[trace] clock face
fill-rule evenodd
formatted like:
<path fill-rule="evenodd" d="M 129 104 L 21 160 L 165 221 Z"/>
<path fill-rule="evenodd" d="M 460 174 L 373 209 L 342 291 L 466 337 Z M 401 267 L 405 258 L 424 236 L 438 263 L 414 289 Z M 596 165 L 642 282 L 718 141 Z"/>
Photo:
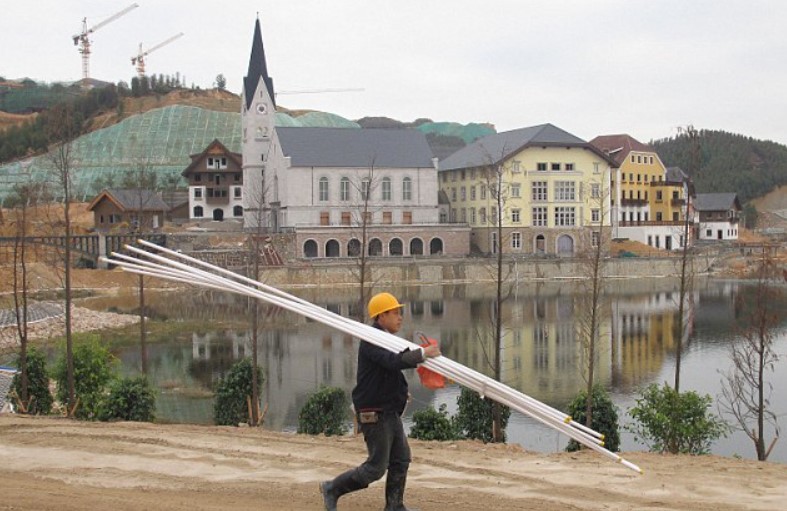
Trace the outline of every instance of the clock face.
<path fill-rule="evenodd" d="M 257 105 L 257 112 L 260 114 L 265 114 L 267 110 L 267 108 L 265 104 L 263 103 L 261 103 Z"/>

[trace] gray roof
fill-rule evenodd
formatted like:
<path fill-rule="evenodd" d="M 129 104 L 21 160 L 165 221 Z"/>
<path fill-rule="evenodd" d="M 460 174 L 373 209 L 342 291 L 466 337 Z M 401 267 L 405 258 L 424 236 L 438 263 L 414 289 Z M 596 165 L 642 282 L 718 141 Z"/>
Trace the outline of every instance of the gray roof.
<path fill-rule="evenodd" d="M 439 166 L 439 170 L 450 170 L 475 167 L 499 163 L 528 146 L 551 146 L 580 147 L 587 148 L 602 157 L 612 165 L 617 167 L 614 161 L 594 146 L 579 138 L 549 123 L 541 125 L 488 135 L 459 150 L 441 162 Z"/>
<path fill-rule="evenodd" d="M 104 190 L 117 201 L 124 210 L 151 211 L 165 211 L 169 210 L 169 206 L 157 195 L 155 191 L 144 189 L 109 189 Z"/>
<path fill-rule="evenodd" d="M 740 205 L 737 198 L 737 194 L 733 193 L 707 193 L 703 194 L 697 194 L 694 203 L 694 207 L 699 211 L 726 211 L 732 209 L 740 209 Z"/>
<path fill-rule="evenodd" d="M 686 182 L 689 178 L 687 174 L 681 168 L 676 166 L 677 167 L 666 167 L 666 181 L 673 182 Z"/>
<path fill-rule="evenodd" d="M 284 156 L 290 156 L 292 167 L 333 167 L 368 168 L 372 166 L 388 168 L 422 168 L 433 167 L 431 150 L 423 133 L 414 129 L 366 129 L 307 127 L 276 127 Z"/>

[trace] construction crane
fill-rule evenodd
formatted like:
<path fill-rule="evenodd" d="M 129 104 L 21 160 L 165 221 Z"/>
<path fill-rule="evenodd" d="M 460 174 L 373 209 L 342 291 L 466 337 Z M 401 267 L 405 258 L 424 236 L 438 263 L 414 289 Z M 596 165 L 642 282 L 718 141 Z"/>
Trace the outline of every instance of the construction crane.
<path fill-rule="evenodd" d="M 83 18 L 82 25 L 82 33 L 72 36 L 74 45 L 79 45 L 79 51 L 82 56 L 82 71 L 83 81 L 87 81 L 90 77 L 89 66 L 89 58 L 91 51 L 91 42 L 88 36 L 100 28 L 126 14 L 139 6 L 136 2 L 128 7 L 97 24 L 88 29 L 87 18 Z"/>
<path fill-rule="evenodd" d="M 136 65 L 136 69 L 139 77 L 142 78 L 145 74 L 145 57 L 154 51 L 170 43 L 184 35 L 184 33 L 182 32 L 160 43 L 145 51 L 142 48 L 142 43 L 140 43 L 138 55 L 131 58 L 132 65 Z"/>

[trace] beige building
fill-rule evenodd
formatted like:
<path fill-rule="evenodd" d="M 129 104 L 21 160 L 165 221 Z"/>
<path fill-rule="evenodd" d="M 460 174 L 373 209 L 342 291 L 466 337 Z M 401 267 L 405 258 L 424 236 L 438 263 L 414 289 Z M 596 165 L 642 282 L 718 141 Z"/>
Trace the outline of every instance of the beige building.
<path fill-rule="evenodd" d="M 550 123 L 491 135 L 478 140 L 450 156 L 439 164 L 439 186 L 449 202 L 448 223 L 469 225 L 471 229 L 471 251 L 484 254 L 496 253 L 500 250 L 507 254 L 572 256 L 595 245 L 603 234 L 603 227 L 610 227 L 610 183 L 616 169 L 616 162 L 594 146 Z M 502 212 L 502 238 L 498 240 L 498 212 Z"/>

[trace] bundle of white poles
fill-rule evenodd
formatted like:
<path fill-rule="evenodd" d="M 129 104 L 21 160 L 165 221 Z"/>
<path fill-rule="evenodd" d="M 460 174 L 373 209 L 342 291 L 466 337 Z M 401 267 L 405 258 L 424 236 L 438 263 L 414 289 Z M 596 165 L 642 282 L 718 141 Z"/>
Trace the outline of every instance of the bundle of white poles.
<path fill-rule="evenodd" d="M 301 315 L 396 353 L 408 349 L 417 349 L 418 345 L 397 336 L 342 316 L 273 287 L 158 245 L 142 240 L 138 240 L 145 250 L 126 244 L 127 250 L 137 256 L 133 257 L 114 252 L 111 258 L 101 258 L 104 262 L 118 266 L 130 272 L 248 296 Z M 642 473 L 639 467 L 616 454 L 604 448 L 603 435 L 575 421 L 568 415 L 487 376 L 443 356 L 428 359 L 421 365 L 482 395 L 520 412 L 565 435 L 583 445 L 637 472 Z"/>

